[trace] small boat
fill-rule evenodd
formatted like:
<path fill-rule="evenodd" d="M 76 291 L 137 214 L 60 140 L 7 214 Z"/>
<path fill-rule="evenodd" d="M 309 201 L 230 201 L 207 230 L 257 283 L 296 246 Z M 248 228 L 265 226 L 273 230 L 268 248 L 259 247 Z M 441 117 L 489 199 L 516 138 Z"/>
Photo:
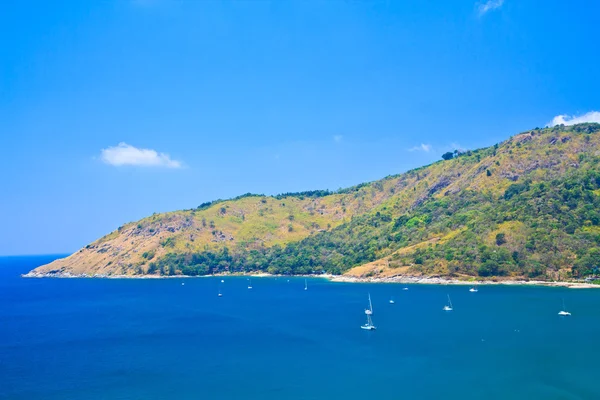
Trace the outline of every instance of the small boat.
<path fill-rule="evenodd" d="M 404 291 L 408 291 L 409 290 L 408 287 L 404 287 L 403 289 Z"/>
<path fill-rule="evenodd" d="M 224 280 L 222 278 L 221 283 L 224 283 Z"/>
<path fill-rule="evenodd" d="M 372 319 L 370 314 L 367 314 L 367 321 L 363 326 L 362 324 L 361 329 L 368 330 L 376 330 L 376 328 L 373 324 Z"/>
<path fill-rule="evenodd" d="M 444 306 L 443 310 L 446 311 L 453 311 L 453 307 L 450 299 L 450 297 L 448 294 L 448 304 L 445 306 Z"/>
<path fill-rule="evenodd" d="M 563 300 L 563 305 L 562 310 L 558 312 L 558 315 L 561 316 L 571 316 L 571 313 L 567 311 L 566 310 L 564 299 Z"/>
<path fill-rule="evenodd" d="M 478 289 L 474 286 L 470 288 L 469 291 L 470 292 L 478 292 Z"/>
<path fill-rule="evenodd" d="M 218 297 L 222 297 L 222 294 L 220 290 L 219 289 L 218 296 Z"/>
<path fill-rule="evenodd" d="M 183 282 L 180 284 L 183 286 L 186 284 Z"/>
<path fill-rule="evenodd" d="M 369 300 L 369 308 L 367 309 L 365 309 L 365 314 L 369 315 L 369 316 L 373 314 L 373 309 L 370 294 L 370 292 L 368 296 Z"/>
<path fill-rule="evenodd" d="M 390 304 L 395 304 L 395 302 L 393 298 L 393 296 L 389 301 Z"/>
<path fill-rule="evenodd" d="M 304 290 L 306 291 L 308 289 L 307 285 L 307 281 L 305 278 L 305 285 Z"/>
<path fill-rule="evenodd" d="M 252 286 L 251 281 L 252 280 L 248 279 L 249 283 L 248 284 L 248 289 L 252 289 Z"/>

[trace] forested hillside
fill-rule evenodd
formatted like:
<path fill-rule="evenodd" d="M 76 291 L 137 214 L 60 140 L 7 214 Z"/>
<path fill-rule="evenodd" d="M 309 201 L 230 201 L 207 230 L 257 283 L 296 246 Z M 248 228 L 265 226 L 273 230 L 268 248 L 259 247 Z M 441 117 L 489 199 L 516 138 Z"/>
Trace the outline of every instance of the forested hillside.
<path fill-rule="evenodd" d="M 434 275 L 469 277 L 526 277 L 540 279 L 567 279 L 590 274 L 600 262 L 600 124 L 582 124 L 568 127 L 563 126 L 527 131 L 489 148 L 445 154 L 442 160 L 431 165 L 337 192 L 319 191 L 286 194 L 273 197 L 248 194 L 235 199 L 204 204 L 195 209 L 155 215 L 124 226 L 66 258 L 36 269 L 33 274 L 135 275 L 140 274 L 173 275 L 200 275 L 225 272 L 266 271 L 272 273 L 299 274 L 329 272 L 337 275 L 350 270 L 352 274 L 365 276 Z"/>

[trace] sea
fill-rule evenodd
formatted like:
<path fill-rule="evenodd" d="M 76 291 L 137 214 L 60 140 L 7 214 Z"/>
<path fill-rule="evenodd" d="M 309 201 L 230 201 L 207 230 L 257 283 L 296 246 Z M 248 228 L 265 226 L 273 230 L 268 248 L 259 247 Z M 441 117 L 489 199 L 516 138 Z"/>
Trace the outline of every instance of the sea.
<path fill-rule="evenodd" d="M 59 256 L 0 257 L 0 399 L 46 400 L 153 399 L 277 400 L 342 399 L 600 399 L 600 290 L 512 286 L 480 286 L 478 293 L 470 293 L 467 286 L 336 283 L 317 278 L 307 278 L 308 291 L 303 277 L 282 277 L 222 277 L 154 279 L 76 279 L 24 278 L 20 275 Z M 373 321 L 377 331 L 362 330 L 369 293 L 373 303 Z M 449 295 L 455 309 L 449 313 L 442 310 Z M 564 302 L 572 317 L 558 317 Z"/>

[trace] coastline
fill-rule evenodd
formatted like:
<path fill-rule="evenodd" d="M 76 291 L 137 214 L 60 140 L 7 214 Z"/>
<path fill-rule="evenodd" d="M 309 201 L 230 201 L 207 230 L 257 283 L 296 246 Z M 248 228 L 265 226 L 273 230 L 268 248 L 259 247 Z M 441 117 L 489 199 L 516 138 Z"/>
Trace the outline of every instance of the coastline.
<path fill-rule="evenodd" d="M 357 283 L 382 283 L 405 284 L 453 285 L 460 285 L 464 286 L 481 285 L 496 285 L 519 286 L 533 286 L 556 287 L 563 287 L 577 289 L 600 288 L 600 285 L 582 282 L 564 281 L 550 281 L 528 280 L 509 279 L 505 280 L 479 280 L 467 281 L 449 278 L 439 277 L 407 276 L 401 276 L 381 278 L 374 277 L 372 278 L 364 278 L 339 275 L 341 276 L 331 276 L 330 280 L 334 282 Z"/>
<path fill-rule="evenodd" d="M 96 274 L 92 275 L 88 274 L 73 274 L 68 272 L 62 273 L 38 273 L 31 271 L 25 274 L 21 274 L 21 278 L 37 278 L 76 279 L 166 279 L 183 278 L 187 279 L 200 278 L 223 277 L 250 277 L 254 278 L 269 277 L 282 277 L 285 275 L 275 275 L 267 273 L 249 274 L 224 274 L 202 275 L 190 276 L 192 275 L 116 275 Z M 316 276 L 310 275 L 311 278 Z M 292 275 L 299 277 L 300 275 Z"/>
<path fill-rule="evenodd" d="M 520 286 L 562 287 L 574 289 L 593 289 L 600 288 L 600 285 L 582 282 L 564 281 L 550 281 L 528 280 L 511 279 L 503 280 L 477 280 L 469 281 L 440 277 L 406 276 L 398 276 L 381 278 L 375 277 L 366 278 L 342 275 L 320 274 L 322 275 L 276 275 L 267 273 L 247 274 L 221 274 L 197 276 L 181 275 L 164 276 L 154 275 L 108 275 L 98 274 L 92 275 L 86 274 L 56 273 L 35 273 L 33 271 L 21 275 L 22 278 L 38 278 L 97 279 L 167 279 L 186 278 L 184 279 L 219 277 L 249 277 L 254 278 L 289 277 L 320 278 L 339 283 L 371 283 L 394 284 L 414 284 L 437 285 L 460 285 L 464 286 L 475 285 L 497 285 Z"/>

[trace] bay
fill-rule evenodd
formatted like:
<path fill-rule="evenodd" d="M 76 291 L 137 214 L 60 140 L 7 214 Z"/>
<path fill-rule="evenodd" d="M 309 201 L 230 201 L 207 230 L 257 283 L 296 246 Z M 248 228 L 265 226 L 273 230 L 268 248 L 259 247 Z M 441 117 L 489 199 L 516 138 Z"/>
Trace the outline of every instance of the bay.
<path fill-rule="evenodd" d="M 598 370 L 600 323 L 600 290 L 506 286 L 481 286 L 478 293 L 470 293 L 467 286 L 410 285 L 406 292 L 403 285 L 334 283 L 318 278 L 308 279 L 308 290 L 304 290 L 304 278 L 252 278 L 252 291 L 245 277 L 218 277 L 183 279 L 25 279 L 19 275 L 58 256 L 0 257 L 0 399 L 334 399 L 484 399 L 600 399 L 600 390 L 595 382 Z M 373 300 L 375 332 L 362 331 L 369 292 Z M 559 318 L 563 298 L 573 317 Z M 441 311 L 450 294 L 455 311 Z M 216 297 L 220 286 L 224 297 Z"/>

